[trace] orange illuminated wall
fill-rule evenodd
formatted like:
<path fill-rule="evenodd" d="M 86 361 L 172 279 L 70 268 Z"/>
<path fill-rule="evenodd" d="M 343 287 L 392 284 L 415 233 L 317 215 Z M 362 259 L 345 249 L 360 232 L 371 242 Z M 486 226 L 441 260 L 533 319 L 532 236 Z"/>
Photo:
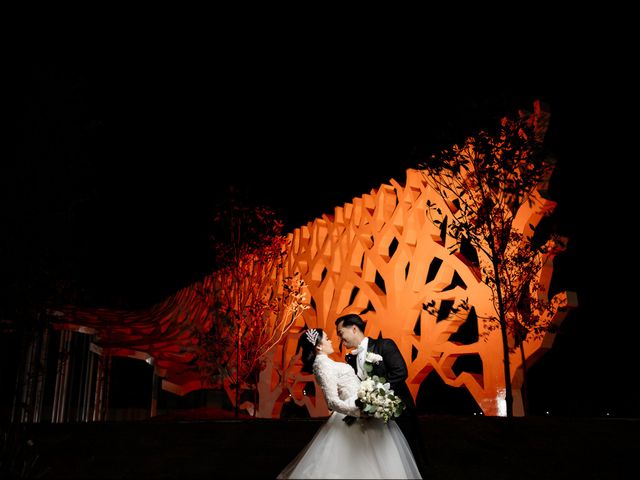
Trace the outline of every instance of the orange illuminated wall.
<path fill-rule="evenodd" d="M 260 376 L 257 416 L 279 417 L 283 404 L 289 397 L 299 405 L 305 405 L 312 416 L 326 415 L 328 411 L 322 396 L 305 395 L 304 386 L 312 377 L 301 373 L 295 350 L 298 333 L 304 325 L 323 328 L 335 339 L 335 318 L 349 312 L 364 313 L 368 336 L 393 338 L 401 350 L 409 368 L 408 384 L 415 397 L 426 375 L 438 375 L 447 385 L 467 389 L 485 415 L 501 416 L 506 414 L 501 337 L 498 329 L 489 329 L 479 318 L 494 315 L 490 292 L 460 254 L 448 254 L 448 241 L 426 216 L 427 201 L 448 208 L 427 184 L 420 170 L 408 169 L 404 183 L 391 180 L 327 214 L 290 233 L 284 276 L 299 273 L 308 287 L 307 298 L 311 306 L 268 357 L 267 366 Z M 154 365 L 156 374 L 162 378 L 162 388 L 180 395 L 210 386 L 203 382 L 194 363 L 195 328 L 208 325 L 212 321 L 210 308 L 205 299 L 213 294 L 213 284 L 224 286 L 228 281 L 221 271 L 183 289 L 160 304 L 140 312 L 119 312 L 95 309 L 60 308 L 52 311 L 58 328 L 93 334 L 92 352 L 101 355 L 108 350 L 110 354 L 138 358 Z M 521 207 L 514 224 L 524 233 L 552 211 L 555 204 L 536 193 L 534 203 Z M 424 305 L 434 300 L 438 308 L 466 297 L 475 314 L 438 320 Z M 521 388 L 523 367 L 521 354 L 518 349 L 510 358 L 515 415 L 523 415 Z M 544 337 L 524 343 L 525 360 L 528 368 L 553 344 L 554 333 L 546 333 Z M 552 323 L 559 324 L 577 302 L 572 291 L 555 294 Z M 554 253 L 549 253 L 540 274 L 543 296 L 551 281 Z M 467 372 L 455 363 L 471 356 L 482 371 Z M 265 291 L 278 284 L 275 278 L 264 284 Z M 334 354 L 336 359 L 344 360 L 345 351 Z"/>
<path fill-rule="evenodd" d="M 446 384 L 467 389 L 486 415 L 506 415 L 501 339 L 499 330 L 489 331 L 479 317 L 492 315 L 491 292 L 467 266 L 463 256 L 449 254 L 437 228 L 427 219 L 425 210 L 428 199 L 446 209 L 443 203 L 427 185 L 421 172 L 409 169 L 404 184 L 392 181 L 341 207 L 336 208 L 333 216 L 325 216 L 295 230 L 290 236 L 292 244 L 287 266 L 290 273 L 300 272 L 308 287 L 314 308 L 308 309 L 284 342 L 272 354 L 267 368 L 261 377 L 259 415 L 265 417 L 278 416 L 284 400 L 291 394 L 296 403 L 307 406 L 313 415 L 326 415 L 326 404 L 302 393 L 304 384 L 312 378 L 299 372 L 299 366 L 293 362 L 299 328 L 305 323 L 310 327 L 322 327 L 335 339 L 335 319 L 344 313 L 368 310 L 363 316 L 367 322 L 366 335 L 376 338 L 379 334 L 395 339 L 409 367 L 408 384 L 415 397 L 422 382 L 429 373 L 439 375 Z M 437 303 L 454 301 L 466 297 L 477 314 L 471 317 L 439 320 L 423 306 L 433 299 Z M 538 195 L 535 207 L 524 206 L 517 217 L 519 226 L 536 225 L 545 213 L 549 213 L 555 206 Z M 520 389 L 522 382 L 522 361 L 519 350 L 510 356 L 515 415 L 523 415 Z M 525 343 L 524 350 L 528 367 L 553 344 L 554 333 L 547 333 L 542 339 Z M 560 293 L 555 296 L 556 307 L 552 322 L 559 324 L 576 301 L 574 293 Z M 482 365 L 482 373 L 454 372 L 456 361 L 466 356 L 477 356 Z M 475 322 L 466 326 L 477 333 L 476 338 L 463 344 L 455 340 L 455 335 L 466 322 Z M 539 279 L 547 292 L 553 268 L 553 254 L 549 254 Z M 335 354 L 336 359 L 344 359 L 345 352 Z"/>

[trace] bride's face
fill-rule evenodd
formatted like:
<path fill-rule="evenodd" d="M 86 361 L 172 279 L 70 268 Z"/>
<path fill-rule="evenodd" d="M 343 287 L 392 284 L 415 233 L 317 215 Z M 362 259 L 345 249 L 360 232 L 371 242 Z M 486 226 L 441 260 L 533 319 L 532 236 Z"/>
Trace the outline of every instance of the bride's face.
<path fill-rule="evenodd" d="M 334 349 L 331 341 L 328 337 L 326 333 L 327 332 L 323 332 L 323 337 L 321 342 L 320 345 L 321 348 L 320 353 L 323 353 L 327 355 L 334 353 Z"/>

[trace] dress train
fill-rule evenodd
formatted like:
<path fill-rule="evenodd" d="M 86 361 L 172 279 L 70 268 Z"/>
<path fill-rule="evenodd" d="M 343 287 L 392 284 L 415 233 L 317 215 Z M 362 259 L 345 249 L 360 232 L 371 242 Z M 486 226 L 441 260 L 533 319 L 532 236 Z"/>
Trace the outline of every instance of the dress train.
<path fill-rule="evenodd" d="M 299 479 L 310 478 L 341 479 L 421 479 L 421 477 L 407 441 L 397 424 L 392 420 L 386 425 L 382 419 L 360 418 L 350 426 L 341 420 L 346 416 L 334 411 L 306 446 L 279 474 L 277 479 Z"/>

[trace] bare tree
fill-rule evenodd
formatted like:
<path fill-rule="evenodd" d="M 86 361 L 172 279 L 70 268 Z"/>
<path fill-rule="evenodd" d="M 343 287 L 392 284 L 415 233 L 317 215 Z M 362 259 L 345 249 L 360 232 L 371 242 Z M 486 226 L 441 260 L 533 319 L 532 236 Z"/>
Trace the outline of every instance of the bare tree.
<path fill-rule="evenodd" d="M 215 274 L 215 290 L 209 300 L 214 312 L 212 328 L 199 335 L 202 367 L 208 375 L 217 375 L 224 385 L 234 390 L 235 413 L 238 417 L 241 390 L 250 389 L 255 391 L 259 373 L 264 365 L 264 357 L 282 338 L 298 317 L 308 307 L 305 303 L 304 282 L 298 275 L 284 277 L 284 259 L 286 255 L 287 239 L 281 235 L 282 223 L 275 218 L 274 212 L 265 207 L 248 208 L 232 200 L 230 207 L 220 212 L 216 218 L 227 238 L 214 238 L 217 263 L 220 267 Z"/>
<path fill-rule="evenodd" d="M 484 319 L 488 331 L 500 328 L 503 350 L 507 417 L 513 416 L 513 401 L 509 361 L 509 353 L 517 346 L 521 346 L 529 335 L 541 335 L 550 327 L 549 316 L 544 314 L 554 307 L 540 294 L 543 287 L 537 280 L 547 255 L 563 246 L 561 240 L 550 235 L 537 234 L 535 225 L 529 223 L 522 228 L 521 206 L 536 208 L 541 216 L 551 213 L 544 210 L 545 201 L 540 194 L 546 186 L 554 167 L 554 160 L 546 154 L 543 144 L 549 116 L 539 102 L 534 102 L 534 113 L 520 111 L 516 120 L 503 119 L 495 133 L 481 131 L 474 137 L 467 138 L 463 145 L 444 150 L 420 165 L 428 183 L 442 198 L 447 207 L 447 212 L 432 202 L 427 203 L 429 218 L 454 240 L 450 246 L 450 253 L 460 255 L 462 251 L 474 253 L 465 255 L 467 263 L 490 288 L 496 315 Z M 459 307 L 468 308 L 463 302 Z"/>

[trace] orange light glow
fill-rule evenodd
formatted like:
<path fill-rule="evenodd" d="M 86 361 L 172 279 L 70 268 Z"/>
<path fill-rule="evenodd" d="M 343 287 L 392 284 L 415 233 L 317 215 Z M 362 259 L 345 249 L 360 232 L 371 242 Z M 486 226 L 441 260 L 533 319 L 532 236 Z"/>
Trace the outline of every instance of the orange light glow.
<path fill-rule="evenodd" d="M 445 210 L 448 206 L 428 186 L 420 170 L 408 169 L 404 183 L 392 180 L 316 219 L 290 233 L 283 276 L 299 275 L 306 285 L 308 304 L 314 306 L 305 311 L 267 357 L 267 363 L 260 376 L 257 416 L 266 418 L 279 417 L 284 402 L 290 397 L 296 404 L 307 407 L 311 416 L 325 416 L 328 412 L 324 399 L 305 394 L 304 387 L 314 377 L 301 372 L 295 353 L 298 333 L 304 326 L 324 328 L 329 337 L 336 338 L 334 319 L 348 312 L 362 313 L 367 323 L 366 335 L 376 338 L 380 335 L 394 339 L 406 360 L 409 371 L 408 384 L 414 396 L 427 375 L 438 375 L 447 385 L 467 389 L 485 415 L 502 416 L 506 413 L 501 336 L 499 330 L 490 328 L 478 318 L 495 315 L 490 290 L 462 254 L 450 255 L 448 241 L 426 216 L 427 201 Z M 212 295 L 214 285 L 225 285 L 224 273 L 218 272 L 197 283 L 187 287 L 160 304 L 142 312 L 118 312 L 95 309 L 60 308 L 56 310 L 58 328 L 74 330 L 90 328 L 97 332 L 94 344 L 101 348 L 111 348 L 111 354 L 144 359 L 155 365 L 156 373 L 163 378 L 162 388 L 180 395 L 209 386 L 203 381 L 194 365 L 194 328 L 212 321 L 210 310 L 201 300 L 203 295 Z M 523 234 L 554 209 L 554 203 L 537 194 L 535 202 L 523 206 L 517 214 L 517 227 Z M 514 415 L 524 415 L 521 393 L 523 361 L 519 350 L 509 357 L 514 401 Z M 574 292 L 562 292 L 548 299 L 555 306 L 547 319 L 548 323 L 558 325 L 577 302 Z M 524 355 L 527 368 L 552 346 L 555 334 L 547 331 L 542 337 L 524 341 Z M 424 307 L 433 300 L 438 311 L 465 298 L 473 308 L 454 317 L 441 318 Z M 542 258 L 544 265 L 537 279 L 543 287 L 536 295 L 545 295 L 549 290 L 556 250 Z M 469 356 L 480 359 L 481 371 L 467 372 L 455 367 L 456 361 Z M 344 360 L 344 351 L 332 355 L 338 360 Z M 469 333 L 462 341 L 460 333 L 463 327 Z"/>

